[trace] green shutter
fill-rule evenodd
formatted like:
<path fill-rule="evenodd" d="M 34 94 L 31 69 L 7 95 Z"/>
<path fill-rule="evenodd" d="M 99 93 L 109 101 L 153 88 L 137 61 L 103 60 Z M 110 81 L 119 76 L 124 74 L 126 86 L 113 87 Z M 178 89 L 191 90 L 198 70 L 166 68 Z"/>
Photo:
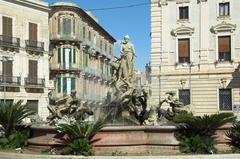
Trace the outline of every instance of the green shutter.
<path fill-rule="evenodd" d="M 65 67 L 65 48 L 63 48 L 63 63 Z"/>
<path fill-rule="evenodd" d="M 76 64 L 76 48 L 74 48 L 73 51 L 73 63 Z"/>
<path fill-rule="evenodd" d="M 63 94 L 64 96 L 67 95 L 67 78 L 65 77 L 63 77 Z"/>
<path fill-rule="evenodd" d="M 58 93 L 61 93 L 61 78 L 59 76 L 57 79 L 57 85 Z"/>
<path fill-rule="evenodd" d="M 71 68 L 72 60 L 72 49 L 70 49 L 69 56 L 69 65 Z"/>
<path fill-rule="evenodd" d="M 74 77 L 72 77 L 71 80 L 71 90 L 76 90 L 76 84 L 75 81 L 76 83 L 76 78 Z"/>
<path fill-rule="evenodd" d="M 86 54 L 86 66 L 88 66 L 88 63 L 89 59 L 88 58 L 88 54 Z"/>
<path fill-rule="evenodd" d="M 57 49 L 58 57 L 58 64 L 62 63 L 61 62 L 61 48 L 59 48 Z"/>

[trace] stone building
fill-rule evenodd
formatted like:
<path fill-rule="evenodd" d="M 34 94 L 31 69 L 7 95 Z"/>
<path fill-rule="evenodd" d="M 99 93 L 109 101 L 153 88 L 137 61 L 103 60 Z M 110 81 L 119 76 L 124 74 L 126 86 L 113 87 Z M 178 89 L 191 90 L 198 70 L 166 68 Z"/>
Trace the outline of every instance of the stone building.
<path fill-rule="evenodd" d="M 238 11 L 240 10 L 240 0 L 160 0 L 151 0 L 151 81 L 152 99 L 157 103 L 161 99 L 165 98 L 166 91 L 174 91 L 180 99 L 186 105 L 190 104 L 192 109 L 196 114 L 215 113 L 219 112 L 232 111 L 234 107 L 240 105 L 240 84 L 239 80 L 240 44 L 240 20 Z"/>
<path fill-rule="evenodd" d="M 37 112 L 38 112 L 41 117 L 45 118 L 48 114 L 47 106 L 48 100 L 49 69 L 48 59 L 49 49 L 49 36 L 48 13 L 49 12 L 48 3 L 42 1 L 36 0 L 13 1 L 7 0 L 1 0 L 0 3 L 0 98 L 1 102 L 15 102 L 22 99 L 32 109 Z"/>
<path fill-rule="evenodd" d="M 52 93 L 53 98 L 59 98 L 70 94 L 72 90 L 77 90 L 77 97 L 81 100 L 81 104 L 85 104 L 91 107 L 99 106 L 102 102 L 111 88 L 110 83 L 111 78 L 109 62 L 113 59 L 113 47 L 116 40 L 106 31 L 99 24 L 97 19 L 90 13 L 85 11 L 75 4 L 67 2 L 58 2 L 50 5 L 51 10 L 50 15 L 50 51 L 52 55 L 50 62 L 50 78 L 54 81 L 55 89 Z"/>

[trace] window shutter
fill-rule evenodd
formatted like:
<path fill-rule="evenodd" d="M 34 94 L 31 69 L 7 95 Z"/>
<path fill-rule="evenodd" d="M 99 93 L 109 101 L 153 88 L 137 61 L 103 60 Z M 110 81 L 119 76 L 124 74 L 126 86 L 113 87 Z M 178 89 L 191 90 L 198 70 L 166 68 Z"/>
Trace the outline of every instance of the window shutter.
<path fill-rule="evenodd" d="M 36 84 L 37 82 L 38 66 L 37 67 L 38 62 L 33 60 L 29 60 L 29 79 L 32 84 Z"/>
<path fill-rule="evenodd" d="M 29 40 L 33 41 L 37 41 L 38 37 L 37 36 L 38 31 L 37 26 L 37 24 L 31 23 L 29 23 Z"/>
<path fill-rule="evenodd" d="M 4 61 L 3 63 L 2 61 L 3 68 L 2 66 L 3 70 L 3 75 L 7 77 L 5 79 L 6 81 L 7 82 L 11 82 L 12 80 L 12 61 Z"/>
<path fill-rule="evenodd" d="M 73 51 L 73 63 L 76 64 L 76 48 L 74 48 Z"/>
<path fill-rule="evenodd" d="M 179 39 L 178 41 L 178 45 L 179 57 L 189 57 L 190 55 L 190 44 L 189 39 Z"/>
<path fill-rule="evenodd" d="M 65 48 L 63 48 L 63 64 L 65 64 Z"/>
<path fill-rule="evenodd" d="M 75 83 L 76 81 L 75 77 L 72 77 L 71 80 L 71 90 L 75 90 L 76 88 L 75 84 L 76 85 Z"/>
<path fill-rule="evenodd" d="M 231 43 L 230 36 L 225 36 L 223 37 L 219 37 L 218 42 L 218 46 L 219 44 L 218 49 L 219 47 L 219 52 L 224 53 L 230 53 L 231 51 Z"/>
<path fill-rule="evenodd" d="M 61 21 L 60 17 L 57 18 L 58 20 L 57 24 L 58 22 L 58 34 L 62 33 L 61 32 Z"/>
<path fill-rule="evenodd" d="M 72 60 L 72 49 L 70 49 L 69 52 L 69 64 L 71 68 Z"/>
<path fill-rule="evenodd" d="M 58 52 L 57 50 L 58 54 L 58 64 L 62 63 L 61 62 L 61 48 L 58 48 Z"/>
<path fill-rule="evenodd" d="M 57 79 L 57 85 L 58 93 L 61 93 L 61 78 L 59 76 Z"/>
<path fill-rule="evenodd" d="M 63 77 L 63 95 L 67 95 L 67 78 L 65 77 Z"/>
<path fill-rule="evenodd" d="M 2 34 L 8 37 L 12 37 L 12 18 L 6 17 L 3 16 L 2 19 L 2 25 L 3 31 L 2 29 L 3 33 Z"/>

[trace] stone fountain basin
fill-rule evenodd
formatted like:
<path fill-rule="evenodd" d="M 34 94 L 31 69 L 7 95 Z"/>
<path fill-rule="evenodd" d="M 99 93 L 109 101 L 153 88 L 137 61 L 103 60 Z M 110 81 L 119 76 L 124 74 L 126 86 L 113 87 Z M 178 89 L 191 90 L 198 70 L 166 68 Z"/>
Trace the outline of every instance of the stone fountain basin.
<path fill-rule="evenodd" d="M 101 131 L 96 134 L 93 140 L 95 140 L 94 145 L 95 150 L 97 154 L 105 154 L 115 152 L 125 152 L 129 154 L 146 154 L 150 153 L 153 154 L 166 153 L 175 154 L 179 152 L 179 143 L 175 137 L 176 127 L 174 126 L 117 126 L 115 127 L 104 127 Z M 46 126 L 31 126 L 32 136 L 28 141 L 30 149 L 37 151 L 45 151 L 53 147 L 60 147 L 65 146 L 61 141 L 61 139 L 56 131 L 56 127 Z M 217 148 L 221 150 L 229 150 L 228 142 L 229 143 L 228 139 L 225 134 L 227 130 L 232 126 L 230 125 L 225 125 L 217 130 L 216 136 L 218 141 Z"/>

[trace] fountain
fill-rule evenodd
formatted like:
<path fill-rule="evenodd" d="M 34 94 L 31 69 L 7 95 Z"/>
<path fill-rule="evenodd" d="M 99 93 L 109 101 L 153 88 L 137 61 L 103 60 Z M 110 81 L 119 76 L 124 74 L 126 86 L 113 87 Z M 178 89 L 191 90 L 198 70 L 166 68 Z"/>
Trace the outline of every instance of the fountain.
<path fill-rule="evenodd" d="M 176 128 L 171 121 L 177 113 L 189 110 L 189 107 L 185 107 L 175 96 L 175 92 L 167 92 L 167 98 L 154 105 L 150 105 L 149 100 L 149 95 L 143 87 L 141 93 L 137 92 L 134 80 L 134 59 L 136 57 L 133 44 L 129 43 L 129 36 L 125 36 L 123 41 L 121 44 L 121 57 L 115 61 L 111 61 L 112 71 L 112 84 L 115 91 L 113 94 L 108 93 L 108 97 L 101 107 L 101 115 L 109 114 L 107 118 L 107 126 L 102 129 L 93 139 L 97 141 L 94 143 L 95 151 L 99 154 L 104 154 L 116 152 L 124 152 L 131 154 L 168 153 L 173 154 L 179 152 L 179 143 L 174 136 Z M 71 123 L 77 120 L 84 120 L 86 115 L 92 115 L 93 113 L 90 109 L 82 105 L 78 105 L 80 100 L 76 99 L 75 92 L 72 92 L 70 96 L 65 97 L 57 101 L 53 100 L 48 107 L 51 114 L 48 118 L 48 124 L 53 126 L 32 125 L 33 138 L 29 139 L 30 148 L 39 151 L 46 150 L 52 147 L 63 146 L 56 130 L 57 125 L 63 123 Z M 164 103 L 170 105 L 167 110 L 163 109 L 162 106 Z M 221 141 L 226 142 L 223 138 Z"/>

